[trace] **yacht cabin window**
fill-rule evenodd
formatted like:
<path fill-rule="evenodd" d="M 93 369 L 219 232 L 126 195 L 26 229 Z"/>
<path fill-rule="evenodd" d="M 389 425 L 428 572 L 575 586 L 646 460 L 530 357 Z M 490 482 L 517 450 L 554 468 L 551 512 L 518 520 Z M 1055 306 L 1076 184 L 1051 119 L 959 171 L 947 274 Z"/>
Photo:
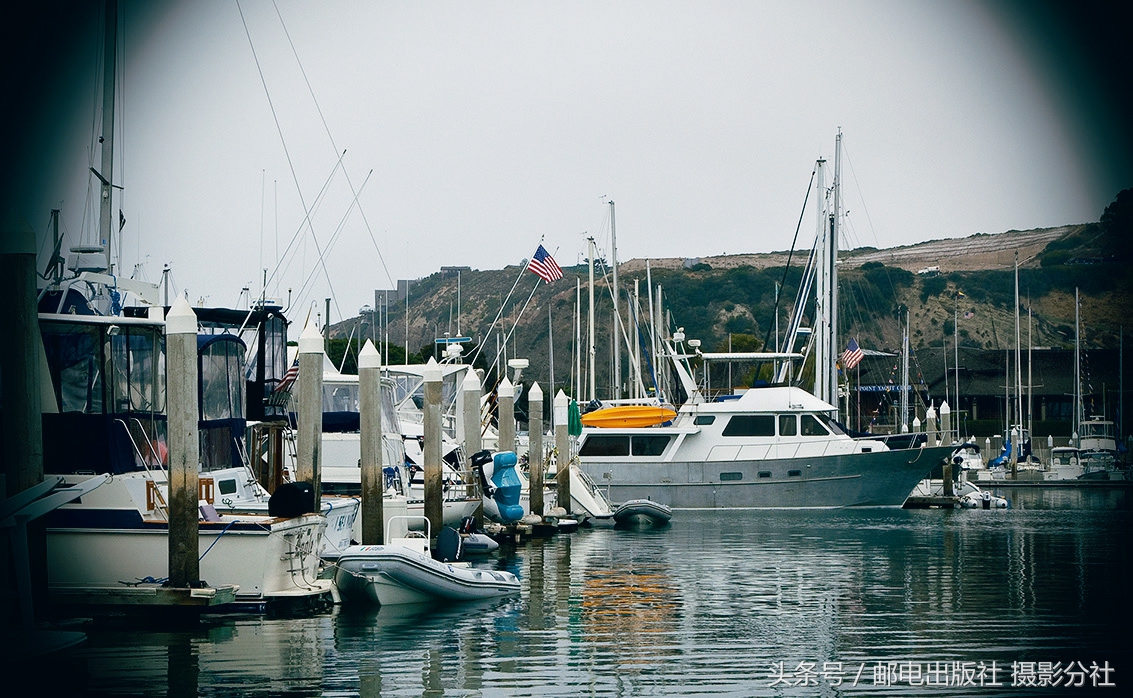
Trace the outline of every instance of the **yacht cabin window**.
<path fill-rule="evenodd" d="M 795 436 L 798 434 L 797 421 L 796 415 L 792 414 L 788 414 L 784 415 L 779 415 L 779 436 Z"/>
<path fill-rule="evenodd" d="M 827 436 L 829 433 L 820 421 L 812 414 L 804 414 L 800 415 L 801 433 L 804 436 Z"/>
<path fill-rule="evenodd" d="M 775 419 L 773 415 L 733 415 L 722 432 L 724 436 L 774 436 Z"/>

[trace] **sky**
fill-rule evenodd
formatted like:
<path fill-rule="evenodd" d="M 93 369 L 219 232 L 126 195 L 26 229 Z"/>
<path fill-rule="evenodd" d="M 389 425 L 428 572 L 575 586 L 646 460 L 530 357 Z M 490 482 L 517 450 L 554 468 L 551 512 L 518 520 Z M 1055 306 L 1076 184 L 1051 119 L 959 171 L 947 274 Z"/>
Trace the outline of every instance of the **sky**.
<path fill-rule="evenodd" d="M 613 209 L 619 260 L 782 251 L 791 247 L 816 159 L 834 157 L 835 135 L 843 132 L 843 190 L 847 215 L 842 247 L 888 247 L 935 239 L 1096 221 L 1117 192 L 1133 185 L 1131 137 L 1122 113 L 1129 75 L 1115 3 L 881 0 L 776 2 L 381 2 L 218 0 L 172 2 L 119 0 L 119 57 L 113 202 L 127 222 L 112 242 L 119 273 L 157 282 L 168 264 L 174 288 L 195 303 L 236 307 L 244 287 L 301 308 L 334 297 L 331 321 L 353 316 L 381 290 L 451 265 L 493 270 L 523 263 L 541 242 L 563 266 L 584 262 L 588 235 L 609 255 Z M 93 167 L 100 168 L 102 3 L 46 0 L 8 29 L 12 63 L 4 93 L 15 96 L 5 117 L 15 165 L 4 172 L 4 225 L 29 225 L 36 234 L 41 271 L 50 253 L 49 210 L 59 208 L 66 247 L 98 241 Z M 810 246 L 815 216 L 805 215 L 799 243 Z"/>

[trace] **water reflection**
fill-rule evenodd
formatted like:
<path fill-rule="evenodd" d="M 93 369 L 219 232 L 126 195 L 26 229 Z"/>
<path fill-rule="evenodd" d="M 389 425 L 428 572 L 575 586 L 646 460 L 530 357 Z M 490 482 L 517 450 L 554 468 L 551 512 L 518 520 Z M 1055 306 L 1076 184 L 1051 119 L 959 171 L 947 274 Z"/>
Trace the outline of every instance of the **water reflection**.
<path fill-rule="evenodd" d="M 878 663 L 908 666 L 996 667 L 1012 696 L 1026 693 L 1009 685 L 1012 662 L 1108 662 L 1122 675 L 1131 665 L 1130 640 L 1117 619 L 1128 616 L 1130 510 L 1123 490 L 1066 490 L 1003 488 L 1013 507 L 1006 510 L 879 510 L 795 512 L 681 512 L 670 527 L 621 530 L 601 527 L 527 543 L 485 563 L 515 572 L 524 581 L 521 595 L 467 605 L 339 608 L 314 618 L 219 617 L 184 631 L 90 627 L 88 644 L 70 650 L 57 661 L 86 668 L 78 691 L 89 694 L 394 695 L 688 695 L 875 694 Z M 884 686 L 884 695 L 920 695 L 927 689 L 900 683 Z M 948 686 L 947 695 L 985 695 L 988 688 Z M 800 684 L 796 690 L 775 681 L 776 666 Z M 789 673 L 813 665 L 811 674 Z M 1031 694 L 1052 695 L 1049 687 Z"/>

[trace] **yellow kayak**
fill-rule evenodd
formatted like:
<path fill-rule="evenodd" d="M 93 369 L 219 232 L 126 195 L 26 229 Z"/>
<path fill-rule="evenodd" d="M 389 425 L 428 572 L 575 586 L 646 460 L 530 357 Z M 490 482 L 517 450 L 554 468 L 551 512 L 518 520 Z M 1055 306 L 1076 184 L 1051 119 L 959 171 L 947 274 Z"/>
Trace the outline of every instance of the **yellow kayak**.
<path fill-rule="evenodd" d="M 670 409 L 658 406 L 646 405 L 623 405 L 605 408 L 593 411 L 581 416 L 581 421 L 584 426 L 604 428 L 636 428 L 653 426 L 670 421 L 678 414 Z"/>

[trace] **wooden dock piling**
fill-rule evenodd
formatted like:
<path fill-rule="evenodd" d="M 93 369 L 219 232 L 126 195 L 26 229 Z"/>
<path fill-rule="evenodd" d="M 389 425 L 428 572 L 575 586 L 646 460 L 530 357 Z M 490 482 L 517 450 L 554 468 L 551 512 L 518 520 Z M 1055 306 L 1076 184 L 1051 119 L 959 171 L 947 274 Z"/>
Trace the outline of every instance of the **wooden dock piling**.
<path fill-rule="evenodd" d="M 529 477 L 529 492 L 530 512 L 539 516 L 544 514 L 543 483 L 543 393 L 538 383 L 534 382 L 528 391 L 529 439 L 528 455 Z"/>
<path fill-rule="evenodd" d="M 172 305 L 166 320 L 166 383 L 168 412 L 169 490 L 168 508 L 169 522 L 168 546 L 169 554 L 169 586 L 182 589 L 200 585 L 198 509 L 198 478 L 199 458 L 197 336 L 197 318 L 189 303 L 179 295 Z"/>
<path fill-rule="evenodd" d="M 367 545 L 378 545 L 384 543 L 384 521 L 383 502 L 384 492 L 382 450 L 381 391 L 381 356 L 371 341 L 367 340 L 358 357 L 360 394 L 361 502 L 361 543 Z"/>

